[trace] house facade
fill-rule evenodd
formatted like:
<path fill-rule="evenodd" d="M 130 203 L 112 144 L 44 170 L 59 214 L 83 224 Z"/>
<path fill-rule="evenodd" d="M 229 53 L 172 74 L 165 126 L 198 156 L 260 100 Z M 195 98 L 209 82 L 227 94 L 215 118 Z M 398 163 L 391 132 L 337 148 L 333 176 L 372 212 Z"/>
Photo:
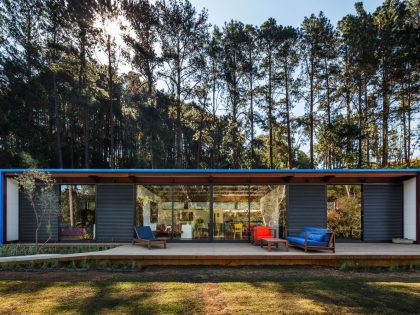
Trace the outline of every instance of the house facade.
<path fill-rule="evenodd" d="M 160 170 L 144 169 L 46 169 L 55 180 L 54 188 L 56 197 L 52 214 L 39 232 L 41 241 L 51 236 L 51 242 L 129 242 L 133 235 L 133 226 L 150 226 L 157 236 L 167 238 L 175 242 L 249 242 L 251 227 L 262 225 L 270 227 L 275 235 L 280 237 L 306 227 L 329 227 L 336 232 L 339 240 L 345 242 L 388 242 L 395 238 L 408 238 L 420 243 L 420 169 L 284 170 L 236 170 L 164 169 Z M 14 180 L 25 169 L 2 169 L 0 173 L 0 243 L 34 241 L 36 225 L 35 214 L 29 202 L 18 188 Z"/>

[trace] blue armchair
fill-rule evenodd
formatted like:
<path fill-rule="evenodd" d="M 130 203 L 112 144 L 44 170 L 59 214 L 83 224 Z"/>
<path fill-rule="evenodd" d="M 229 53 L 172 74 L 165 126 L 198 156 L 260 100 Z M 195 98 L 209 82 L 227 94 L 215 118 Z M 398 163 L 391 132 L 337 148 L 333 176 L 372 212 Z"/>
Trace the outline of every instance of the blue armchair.
<path fill-rule="evenodd" d="M 302 248 L 307 252 L 307 250 L 330 250 L 335 254 L 335 233 L 329 229 L 309 227 L 305 227 L 297 236 L 289 236 L 286 231 L 286 239 L 289 243 L 289 245 Z"/>

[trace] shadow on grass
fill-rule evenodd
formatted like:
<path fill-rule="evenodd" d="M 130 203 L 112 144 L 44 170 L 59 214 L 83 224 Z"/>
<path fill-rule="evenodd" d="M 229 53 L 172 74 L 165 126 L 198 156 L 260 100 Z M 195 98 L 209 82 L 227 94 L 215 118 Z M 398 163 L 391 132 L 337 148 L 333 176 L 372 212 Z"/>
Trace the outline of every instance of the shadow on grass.
<path fill-rule="evenodd" d="M 250 283 L 257 291 L 262 293 L 268 289 L 275 290 L 280 299 L 282 295 L 293 296 L 297 299 L 304 299 L 312 301 L 313 306 L 319 306 L 327 312 L 337 312 L 341 311 L 353 313 L 408 314 L 418 314 L 420 309 L 420 281 L 401 280 L 395 279 L 389 281 L 357 278 L 353 279 L 337 279 L 326 276 L 322 278 L 293 281 L 294 280 L 278 281 L 267 287 L 267 282 L 256 282 Z"/>
<path fill-rule="evenodd" d="M 0 280 L 0 296 L 2 296 L 10 294 L 14 294 L 18 292 L 20 294 L 35 294 L 48 288 L 54 285 L 53 283 L 44 282 L 40 281 L 35 281 L 15 280 Z"/>
<path fill-rule="evenodd" d="M 120 313 L 147 314 L 186 314 L 195 313 L 199 308 L 198 301 L 194 300 L 193 296 L 187 296 L 184 294 L 173 296 L 167 294 L 168 288 L 157 283 L 147 283 L 135 281 L 96 281 L 91 283 L 94 294 L 86 297 L 79 297 L 76 299 L 70 299 L 62 302 L 49 311 L 53 313 L 68 313 L 86 314 L 109 313 L 115 312 Z M 182 286 L 176 289 L 182 293 Z"/>
<path fill-rule="evenodd" d="M 357 273 L 345 272 L 323 268 L 295 268 L 291 269 L 269 268 L 217 268 L 187 267 L 185 268 L 149 268 L 140 272 L 112 273 L 79 272 L 23 273 L 0 274 L 0 297 L 16 299 L 16 303 L 25 303 L 19 299 L 20 294 L 30 294 L 39 299 L 48 298 L 43 296 L 43 290 L 61 293 L 60 297 L 55 298 L 55 303 L 44 312 L 90 314 L 100 313 L 177 314 L 196 314 L 202 312 L 203 298 L 202 293 L 206 283 L 217 283 L 221 285 L 221 295 L 230 303 L 226 306 L 246 313 L 253 308 L 254 313 L 266 313 L 271 314 L 276 310 L 283 310 L 291 313 L 302 312 L 302 301 L 305 301 L 307 307 L 313 307 L 313 312 L 342 313 L 360 313 L 401 314 L 418 313 L 420 309 L 420 273 Z M 268 302 L 267 295 L 271 297 Z"/>

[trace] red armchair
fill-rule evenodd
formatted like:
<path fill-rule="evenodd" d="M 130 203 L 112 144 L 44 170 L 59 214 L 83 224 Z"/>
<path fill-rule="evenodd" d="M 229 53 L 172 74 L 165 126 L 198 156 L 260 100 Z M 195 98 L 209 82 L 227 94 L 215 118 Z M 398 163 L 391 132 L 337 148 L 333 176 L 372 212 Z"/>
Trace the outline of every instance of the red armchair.
<path fill-rule="evenodd" d="M 254 245 L 258 245 L 261 243 L 261 239 L 264 238 L 274 237 L 272 234 L 272 229 L 268 228 L 270 227 L 262 226 L 257 226 L 259 227 L 254 227 L 252 230 L 252 237 L 251 241 Z"/>

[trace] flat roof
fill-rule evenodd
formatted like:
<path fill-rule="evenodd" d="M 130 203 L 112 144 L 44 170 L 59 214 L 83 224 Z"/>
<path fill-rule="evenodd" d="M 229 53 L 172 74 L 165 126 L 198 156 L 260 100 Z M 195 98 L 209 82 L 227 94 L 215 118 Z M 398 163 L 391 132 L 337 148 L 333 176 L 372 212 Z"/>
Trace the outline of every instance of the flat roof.
<path fill-rule="evenodd" d="M 140 173 L 247 173 L 245 174 L 254 173 L 380 173 L 386 172 L 393 173 L 420 172 L 420 168 L 388 168 L 366 169 L 66 169 L 54 168 L 48 169 L 42 168 L 37 170 L 56 173 L 93 173 L 91 172 L 100 173 Z M 0 169 L 1 172 L 21 172 L 26 171 L 29 169 Z"/>
<path fill-rule="evenodd" d="M 50 172 L 55 179 L 57 183 L 82 184 L 85 183 L 126 183 L 149 184 L 204 184 L 208 183 L 221 184 L 276 184 L 299 183 L 327 183 L 331 184 L 336 183 L 399 183 L 405 180 L 418 176 L 420 169 L 39 169 L 42 171 Z M 15 176 L 28 169 L 2 169 L 1 171 L 6 176 Z"/>

